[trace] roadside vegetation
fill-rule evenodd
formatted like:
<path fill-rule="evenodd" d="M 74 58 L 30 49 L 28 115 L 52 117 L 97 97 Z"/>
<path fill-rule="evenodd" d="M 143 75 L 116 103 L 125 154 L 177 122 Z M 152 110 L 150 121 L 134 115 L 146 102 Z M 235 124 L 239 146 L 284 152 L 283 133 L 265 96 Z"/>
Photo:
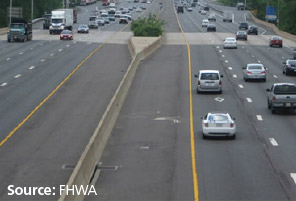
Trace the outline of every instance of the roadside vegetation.
<path fill-rule="evenodd" d="M 162 20 L 157 19 L 154 15 L 150 14 L 149 17 L 145 18 L 140 18 L 136 20 L 133 21 L 131 25 L 131 29 L 133 32 L 135 37 L 136 36 L 140 36 L 145 37 L 145 36 L 150 37 L 156 37 L 162 35 L 163 31 L 163 25 L 166 23 Z"/>
<path fill-rule="evenodd" d="M 57 8 L 61 8 L 62 6 L 62 1 L 60 0 L 34 0 L 34 18 L 41 17 L 46 13 L 50 13 L 52 9 L 53 10 Z M 8 25 L 9 20 L 8 18 L 7 9 L 10 5 L 10 0 L 0 0 L 0 28 L 3 27 L 7 27 Z M 31 18 L 31 0 L 13 0 L 12 3 L 12 7 L 22 7 L 23 9 L 23 16 L 26 20 Z"/>
<path fill-rule="evenodd" d="M 294 0 L 247 0 L 247 9 L 252 11 L 257 10 L 257 14 L 254 15 L 261 20 L 265 20 L 265 9 L 267 5 L 272 6 L 274 6 L 277 10 L 279 4 L 280 9 L 279 12 L 280 20 L 279 25 L 277 25 L 279 29 L 293 34 L 296 34 L 296 1 Z M 236 6 L 237 0 L 217 0 L 220 2 L 225 5 L 234 6 Z M 243 1 L 245 0 L 241 1 L 239 2 L 245 2 Z"/>

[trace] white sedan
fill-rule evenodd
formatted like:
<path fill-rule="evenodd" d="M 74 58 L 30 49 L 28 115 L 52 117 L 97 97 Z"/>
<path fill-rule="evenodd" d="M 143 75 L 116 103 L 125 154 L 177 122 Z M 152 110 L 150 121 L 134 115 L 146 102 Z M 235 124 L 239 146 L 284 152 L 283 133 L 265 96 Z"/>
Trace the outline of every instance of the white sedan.
<path fill-rule="evenodd" d="M 203 139 L 206 139 L 207 137 L 214 136 L 219 136 L 230 137 L 235 140 L 236 134 L 236 125 L 234 121 L 235 119 L 229 113 L 217 112 L 211 112 L 206 115 L 206 116 L 202 118 L 202 125 Z"/>
<path fill-rule="evenodd" d="M 229 48 L 233 48 L 237 49 L 237 40 L 236 39 L 232 37 L 229 37 L 225 39 L 224 42 L 224 49 Z"/>

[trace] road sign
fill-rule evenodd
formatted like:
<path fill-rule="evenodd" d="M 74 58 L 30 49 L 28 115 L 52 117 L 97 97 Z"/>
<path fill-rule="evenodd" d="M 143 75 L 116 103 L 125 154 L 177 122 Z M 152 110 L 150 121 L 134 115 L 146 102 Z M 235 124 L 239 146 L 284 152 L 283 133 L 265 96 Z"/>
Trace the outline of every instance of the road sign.
<path fill-rule="evenodd" d="M 22 7 L 8 7 L 7 10 L 8 18 L 11 16 L 13 18 L 21 18 L 23 17 L 22 12 Z M 11 10 L 11 14 L 10 13 Z"/>
<path fill-rule="evenodd" d="M 275 7 L 271 6 L 266 6 L 266 20 L 272 22 L 277 20 L 276 10 Z"/>

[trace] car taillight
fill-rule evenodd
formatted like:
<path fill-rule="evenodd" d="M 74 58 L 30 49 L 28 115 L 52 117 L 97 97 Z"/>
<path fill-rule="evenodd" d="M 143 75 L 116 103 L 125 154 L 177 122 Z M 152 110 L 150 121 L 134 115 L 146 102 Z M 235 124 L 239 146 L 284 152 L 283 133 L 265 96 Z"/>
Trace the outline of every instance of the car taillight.
<path fill-rule="evenodd" d="M 200 81 L 198 81 L 198 85 L 200 85 Z"/>
<path fill-rule="evenodd" d="M 234 123 L 230 123 L 230 127 L 233 128 L 234 127 Z"/>
<path fill-rule="evenodd" d="M 252 72 L 248 71 L 247 70 L 247 74 L 252 74 Z"/>
<path fill-rule="evenodd" d="M 64 35 L 61 35 L 61 37 L 64 37 Z"/>
<path fill-rule="evenodd" d="M 291 64 L 287 64 L 287 67 L 291 67 Z"/>
<path fill-rule="evenodd" d="M 267 72 L 263 71 L 262 70 L 261 74 L 265 74 Z"/>
<path fill-rule="evenodd" d="M 204 123 L 204 126 L 207 127 L 208 127 L 208 123 Z"/>
<path fill-rule="evenodd" d="M 276 99 L 276 97 L 274 95 L 272 99 L 274 102 Z"/>
<path fill-rule="evenodd" d="M 220 85 L 222 85 L 222 81 L 220 79 L 219 84 Z"/>

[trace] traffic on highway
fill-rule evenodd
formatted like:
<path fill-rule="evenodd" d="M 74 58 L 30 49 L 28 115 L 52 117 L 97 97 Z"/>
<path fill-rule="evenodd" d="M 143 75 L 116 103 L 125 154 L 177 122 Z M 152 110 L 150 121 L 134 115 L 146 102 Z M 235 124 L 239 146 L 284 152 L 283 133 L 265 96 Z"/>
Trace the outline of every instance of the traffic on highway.
<path fill-rule="evenodd" d="M 80 182 L 86 180 L 88 189 L 78 200 L 227 200 L 267 200 L 290 201 L 296 200 L 296 106 L 296 40 L 254 19 L 243 3 L 238 2 L 236 7 L 225 6 L 215 1 L 199 0 L 134 0 L 112 1 L 81 0 L 77 6 L 53 10 L 33 22 L 13 19 L 6 33 L 0 35 L 0 162 L 0 200 L 68 200 L 60 196 L 65 192 L 70 181 Z M 88 167 L 93 174 L 72 178 L 97 130 L 104 119 L 109 106 L 130 69 L 139 51 L 130 51 L 134 47 L 130 40 L 133 35 L 130 23 L 151 14 L 165 22 L 160 47 L 146 58 L 141 60 L 114 125 L 110 130 L 110 138 L 102 137 L 100 141 L 107 141 L 101 156 L 94 167 Z M 148 39 L 142 37 L 141 47 L 148 43 Z"/>

